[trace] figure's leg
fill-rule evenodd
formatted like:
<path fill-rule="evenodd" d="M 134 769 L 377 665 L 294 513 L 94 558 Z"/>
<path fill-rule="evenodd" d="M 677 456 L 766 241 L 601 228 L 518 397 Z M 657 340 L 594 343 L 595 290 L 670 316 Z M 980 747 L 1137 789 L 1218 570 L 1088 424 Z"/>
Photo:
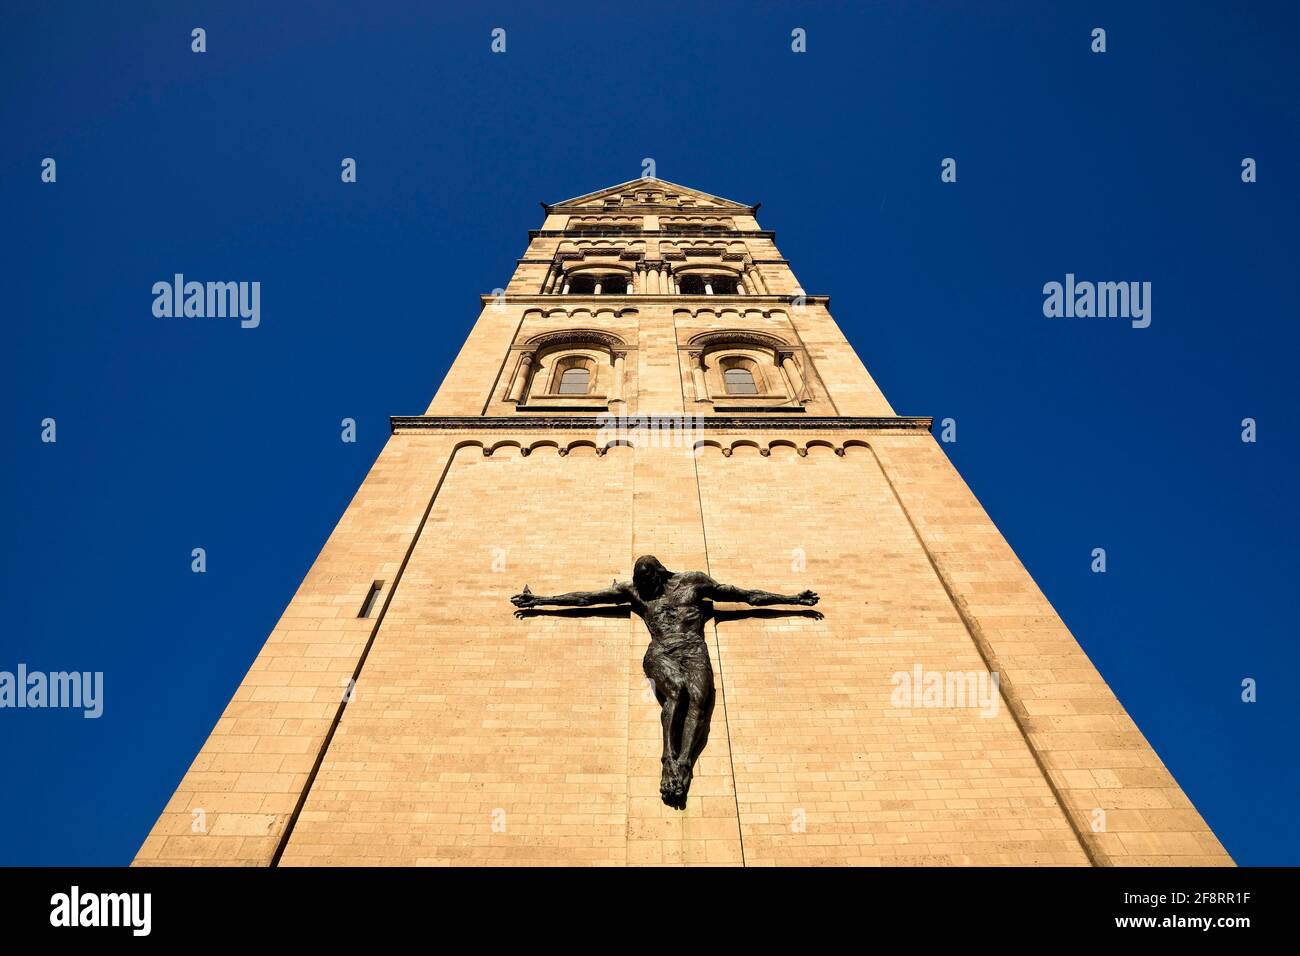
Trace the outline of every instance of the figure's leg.
<path fill-rule="evenodd" d="M 676 749 L 673 742 L 672 735 L 673 723 L 675 718 L 677 705 L 680 698 L 680 694 L 664 692 L 661 688 L 661 719 L 663 735 L 662 754 L 662 760 L 665 764 L 676 759 Z"/>
<path fill-rule="evenodd" d="M 680 745 L 673 737 L 685 699 L 685 676 L 674 660 L 666 655 L 656 655 L 647 660 L 646 672 L 655 683 L 656 693 L 661 705 L 661 719 L 663 734 L 663 747 L 661 759 L 661 796 L 667 803 L 681 796 L 682 787 L 679 772 Z"/>
<path fill-rule="evenodd" d="M 707 720 L 708 707 L 713 693 L 712 671 L 708 661 L 704 659 L 692 662 L 686 675 L 685 687 L 686 693 L 686 711 L 677 758 L 685 784 L 689 784 L 693 762 L 698 755 L 700 742 L 708 733 Z"/>

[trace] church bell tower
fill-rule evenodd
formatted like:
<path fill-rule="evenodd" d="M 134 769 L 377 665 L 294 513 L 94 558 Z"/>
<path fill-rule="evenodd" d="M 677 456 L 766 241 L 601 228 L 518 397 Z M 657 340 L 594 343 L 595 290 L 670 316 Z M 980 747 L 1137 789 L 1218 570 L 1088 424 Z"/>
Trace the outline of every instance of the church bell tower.
<path fill-rule="evenodd" d="M 549 206 L 504 292 L 482 297 L 480 316 L 426 411 L 392 418 L 392 435 L 137 855 L 136 865 L 514 865 L 518 864 L 1177 865 L 1232 862 L 931 436 L 931 419 L 896 415 L 830 314 L 826 295 L 806 294 L 753 207 L 656 179 L 640 179 Z M 660 708 L 640 666 L 648 638 L 642 622 L 613 607 L 516 618 L 509 600 L 526 582 L 538 594 L 608 586 L 644 554 L 725 581 L 789 593 L 817 590 L 822 614 L 720 613 L 706 625 L 717 702 L 684 807 L 660 800 Z"/>

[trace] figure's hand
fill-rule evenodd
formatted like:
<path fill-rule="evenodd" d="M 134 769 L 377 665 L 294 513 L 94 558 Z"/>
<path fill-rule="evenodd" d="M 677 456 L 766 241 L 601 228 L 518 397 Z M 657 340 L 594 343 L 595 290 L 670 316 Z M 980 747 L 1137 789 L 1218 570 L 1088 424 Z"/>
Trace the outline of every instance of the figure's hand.
<path fill-rule="evenodd" d="M 531 608 L 536 606 L 540 603 L 538 598 L 529 589 L 526 584 L 522 592 L 511 597 L 510 602 L 518 608 Z"/>
<path fill-rule="evenodd" d="M 824 619 L 825 615 L 821 612 L 817 611 L 808 612 L 808 616 L 812 616 L 812 619 L 820 621 Z"/>
<path fill-rule="evenodd" d="M 522 619 L 526 617 L 531 616 L 527 610 L 516 610 L 513 615 L 518 619 Z"/>
<path fill-rule="evenodd" d="M 810 606 L 817 604 L 819 600 L 819 595 L 811 590 L 805 590 L 796 596 L 796 602 L 801 605 Z"/>

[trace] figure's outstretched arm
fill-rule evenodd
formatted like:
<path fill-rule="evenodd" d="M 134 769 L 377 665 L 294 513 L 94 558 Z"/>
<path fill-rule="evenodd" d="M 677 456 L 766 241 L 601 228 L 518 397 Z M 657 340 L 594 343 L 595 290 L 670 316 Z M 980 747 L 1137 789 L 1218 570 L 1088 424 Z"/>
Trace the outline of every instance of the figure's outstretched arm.
<path fill-rule="evenodd" d="M 545 605 L 552 606 L 572 606 L 583 607 L 599 604 L 629 604 L 631 599 L 625 588 L 616 584 L 608 588 L 595 591 L 577 591 L 551 596 L 542 596 L 533 594 L 526 585 L 522 592 L 513 596 L 510 601 L 518 608 L 527 608 Z"/>
<path fill-rule="evenodd" d="M 712 581 L 706 589 L 710 598 L 719 601 L 746 603 L 755 606 L 763 606 L 779 604 L 795 604 L 810 606 L 817 604 L 820 596 L 809 589 L 794 595 L 786 595 L 758 590 L 751 590 Z"/>

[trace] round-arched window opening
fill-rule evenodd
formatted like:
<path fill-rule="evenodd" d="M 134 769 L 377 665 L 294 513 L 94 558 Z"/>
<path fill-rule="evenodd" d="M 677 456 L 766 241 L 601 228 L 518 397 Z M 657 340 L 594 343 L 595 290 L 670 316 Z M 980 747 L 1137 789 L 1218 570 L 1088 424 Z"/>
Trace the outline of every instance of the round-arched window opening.
<path fill-rule="evenodd" d="M 570 278 L 568 284 L 568 294 L 577 295 L 622 295 L 629 293 L 631 284 L 628 276 L 622 273 L 602 274 L 581 273 Z"/>
<path fill-rule="evenodd" d="M 757 395 L 759 392 L 753 371 L 748 362 L 740 361 L 728 364 L 723 370 L 724 389 L 728 395 Z"/>
<path fill-rule="evenodd" d="M 569 397 L 591 395 L 597 382 L 596 364 L 590 356 L 579 354 L 557 355 L 548 378 L 548 386 L 551 394 Z"/>
<path fill-rule="evenodd" d="M 588 393 L 590 385 L 590 369 L 584 366 L 568 368 L 562 371 L 557 394 L 566 395 L 584 395 Z"/>
<path fill-rule="evenodd" d="M 689 295 L 733 295 L 738 294 L 738 281 L 735 276 L 727 275 L 711 275 L 688 274 L 680 276 L 679 282 L 682 294 Z"/>

